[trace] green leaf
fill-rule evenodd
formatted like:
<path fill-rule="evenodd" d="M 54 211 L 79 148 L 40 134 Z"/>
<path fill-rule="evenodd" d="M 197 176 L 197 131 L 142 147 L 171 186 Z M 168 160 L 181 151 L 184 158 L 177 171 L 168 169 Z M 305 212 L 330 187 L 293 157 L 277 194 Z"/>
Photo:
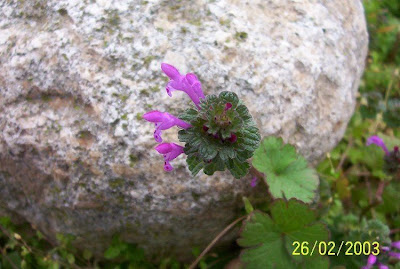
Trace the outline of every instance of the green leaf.
<path fill-rule="evenodd" d="M 119 256 L 121 252 L 121 250 L 119 246 L 120 245 L 113 245 L 111 246 L 105 251 L 104 256 L 106 259 L 113 259 Z"/>
<path fill-rule="evenodd" d="M 208 175 L 213 175 L 215 171 L 224 171 L 225 167 L 225 165 L 223 161 L 219 158 L 215 158 L 209 163 L 205 164 L 205 166 L 203 172 Z"/>
<path fill-rule="evenodd" d="M 388 102 L 387 109 L 383 114 L 383 119 L 384 121 L 389 127 L 394 128 L 400 127 L 400 99 L 390 99 Z"/>
<path fill-rule="evenodd" d="M 263 140 L 260 147 L 255 152 L 253 162 L 253 166 L 259 171 L 266 175 L 266 182 L 272 195 L 276 198 L 296 198 L 304 202 L 308 203 L 312 202 L 316 194 L 319 182 L 317 174 L 315 170 L 307 166 L 307 161 L 301 156 L 297 154 L 295 148 L 289 144 L 284 145 L 282 139 L 273 137 L 270 137 Z"/>
<path fill-rule="evenodd" d="M 248 199 L 248 198 L 243 196 L 242 199 L 244 203 L 245 207 L 246 213 L 249 214 L 254 211 L 254 209 L 251 203 Z"/>
<path fill-rule="evenodd" d="M 227 102 L 231 103 L 233 108 L 235 108 L 239 101 L 239 100 L 238 96 L 234 93 L 229 91 L 224 91 L 219 94 L 219 98 L 223 99 L 226 103 Z"/>
<path fill-rule="evenodd" d="M 327 268 L 327 262 L 319 259 L 318 255 L 314 254 L 316 257 L 303 256 L 295 259 L 293 255 L 294 247 L 294 242 L 309 242 L 311 253 L 312 244 L 316 241 L 328 240 L 328 231 L 324 225 L 316 222 L 315 214 L 306 205 L 292 198 L 289 202 L 279 199 L 271 207 L 271 216 L 255 210 L 246 222 L 244 220 L 238 244 L 245 248 L 241 254 L 241 259 L 245 264 L 245 268 L 295 268 L 298 262 L 302 262 L 300 266 L 306 268 L 306 264 L 311 260 L 317 260 L 323 267 L 318 268 Z"/>
<path fill-rule="evenodd" d="M 226 163 L 227 167 L 233 176 L 238 179 L 246 175 L 250 167 L 250 165 L 246 162 L 241 162 L 236 159 L 229 159 Z"/>
<path fill-rule="evenodd" d="M 197 173 L 204 167 L 204 162 L 195 155 L 194 154 L 189 156 L 188 156 L 186 160 L 188 165 L 189 169 L 194 177 Z"/>
<path fill-rule="evenodd" d="M 185 121 L 188 122 L 194 121 L 197 117 L 198 115 L 198 111 L 194 109 L 188 109 L 186 110 L 180 115 L 179 116 L 180 119 Z"/>

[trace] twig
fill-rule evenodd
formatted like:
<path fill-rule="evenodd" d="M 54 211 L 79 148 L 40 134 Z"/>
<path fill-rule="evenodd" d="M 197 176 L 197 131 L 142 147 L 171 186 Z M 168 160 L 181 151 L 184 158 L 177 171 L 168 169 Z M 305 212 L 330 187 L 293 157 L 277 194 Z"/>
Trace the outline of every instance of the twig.
<path fill-rule="evenodd" d="M 190 266 L 189 269 L 193 269 L 197 267 L 196 266 L 204 256 L 218 241 L 221 238 L 233 227 L 239 222 L 247 217 L 247 215 L 246 215 L 237 219 L 230 224 L 214 238 L 214 239 L 203 251 L 197 258 Z"/>
<path fill-rule="evenodd" d="M 3 256 L 9 263 L 14 269 L 19 269 L 19 267 L 7 256 L 6 249 L 1 249 L 1 251 L 3 255 Z"/>
<path fill-rule="evenodd" d="M 384 181 L 380 181 L 376 192 L 374 201 L 367 206 L 367 207 L 363 209 L 360 215 L 359 220 L 361 221 L 363 216 L 370 210 L 375 207 L 382 203 L 382 196 L 386 182 Z"/>
<path fill-rule="evenodd" d="M 390 234 L 395 234 L 400 232 L 400 228 L 395 229 L 391 230 L 390 229 Z"/>
<path fill-rule="evenodd" d="M 336 170 L 340 170 L 342 167 L 347 157 L 347 155 L 350 149 L 353 145 L 353 139 L 350 138 L 347 146 L 345 151 L 342 155 L 339 163 L 336 168 Z"/>
<path fill-rule="evenodd" d="M 22 246 L 24 246 L 29 252 L 33 253 L 35 252 L 40 255 L 45 256 L 46 256 L 46 253 L 43 251 L 39 249 L 31 248 L 22 238 L 16 241 L 17 245 Z M 57 261 L 62 265 L 66 266 L 67 268 L 70 267 L 78 269 L 82 268 L 81 267 L 75 264 L 72 264 L 72 265 L 63 261 L 62 258 L 60 259 L 54 259 Z M 11 239 L 12 239 L 13 236 L 1 225 L 0 224 L 0 229 L 5 235 Z"/>

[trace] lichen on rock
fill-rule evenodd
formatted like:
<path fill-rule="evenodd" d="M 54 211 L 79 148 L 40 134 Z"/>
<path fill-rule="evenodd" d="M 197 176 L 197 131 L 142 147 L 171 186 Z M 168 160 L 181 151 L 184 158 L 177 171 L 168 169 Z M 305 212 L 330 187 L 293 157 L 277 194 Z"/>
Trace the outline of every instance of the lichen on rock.
<path fill-rule="evenodd" d="M 310 161 L 315 163 L 339 141 L 354 110 L 356 93 L 364 66 L 368 40 L 362 4 L 360 0 L 318 1 L 245 1 L 223 0 L 143 1 L 13 0 L 0 3 L 0 127 L 0 212 L 17 215 L 35 225 L 51 240 L 55 241 L 55 233 L 73 234 L 79 244 L 100 253 L 107 245 L 113 233 L 121 233 L 124 239 L 138 244 L 150 253 L 178 254 L 181 259 L 190 259 L 191 246 L 204 246 L 238 214 L 242 195 L 258 195 L 251 187 L 249 177 L 238 181 L 227 173 L 217 172 L 210 177 L 200 173 L 195 177 L 191 176 L 182 157 L 176 158 L 174 171 L 168 174 L 153 160 L 161 157 L 151 149 L 156 145 L 152 138 L 153 128 L 142 120 L 142 115 L 153 107 L 178 115 L 191 102 L 181 93 L 175 93 L 172 100 L 164 92 L 165 79 L 160 74 L 160 62 L 169 62 L 184 72 L 196 72 L 206 94 L 217 94 L 226 90 L 235 92 L 248 107 L 256 122 L 262 136 L 275 135 L 294 145 Z M 178 142 L 176 131 L 166 131 L 162 138 Z M 225 242 L 232 240 L 232 236 L 226 236 Z"/>

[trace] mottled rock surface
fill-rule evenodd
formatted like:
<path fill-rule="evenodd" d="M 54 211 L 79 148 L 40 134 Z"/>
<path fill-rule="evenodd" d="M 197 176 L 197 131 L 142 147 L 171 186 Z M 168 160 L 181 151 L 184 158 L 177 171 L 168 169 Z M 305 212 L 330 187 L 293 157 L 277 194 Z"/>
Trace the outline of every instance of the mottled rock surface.
<path fill-rule="evenodd" d="M 162 158 L 152 148 L 156 145 L 152 136 L 153 125 L 141 120 L 141 115 L 154 108 L 177 114 L 191 103 L 183 92 L 175 92 L 172 99 L 165 92 L 166 77 L 161 74 L 160 63 L 167 62 L 177 66 L 183 72 L 195 72 L 203 84 L 205 94 L 218 93 L 224 90 L 234 91 L 244 100 L 256 120 L 262 135 L 277 135 L 292 143 L 314 164 L 341 139 L 352 112 L 367 50 L 367 33 L 361 0 L 293 0 L 249 1 L 227 0 L 166 1 L 52 0 L 0 1 L 0 211 L 4 214 L 13 214 L 29 221 L 53 240 L 57 232 L 75 234 L 80 245 L 100 251 L 113 233 L 122 233 L 124 239 L 137 243 L 152 253 L 178 253 L 181 259 L 188 257 L 192 246 L 204 246 L 227 224 L 238 215 L 241 205 L 241 195 L 251 193 L 248 179 L 236 180 L 227 173 L 216 173 L 212 178 L 201 174 L 194 178 L 190 176 L 182 156 L 174 162 L 176 169 L 170 173 L 164 173 Z M 164 139 L 169 142 L 177 141 L 176 129 L 165 132 Z"/>

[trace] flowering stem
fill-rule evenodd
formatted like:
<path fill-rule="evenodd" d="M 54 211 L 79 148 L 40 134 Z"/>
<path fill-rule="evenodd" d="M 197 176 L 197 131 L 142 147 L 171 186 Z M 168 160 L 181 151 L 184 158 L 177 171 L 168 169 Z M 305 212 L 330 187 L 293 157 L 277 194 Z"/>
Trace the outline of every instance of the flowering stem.
<path fill-rule="evenodd" d="M 370 210 L 375 207 L 381 204 L 382 202 L 382 195 L 387 182 L 383 181 L 380 181 L 376 192 L 374 201 L 367 206 L 367 207 L 362 210 L 359 220 L 361 221 L 363 216 Z"/>
<path fill-rule="evenodd" d="M 256 178 L 264 180 L 264 176 L 265 177 L 263 173 L 260 172 L 255 168 L 254 167 L 252 164 L 250 167 L 250 174 L 253 176 L 258 177 Z"/>
<path fill-rule="evenodd" d="M 395 234 L 400 232 L 400 228 L 395 229 L 391 230 L 390 229 L 390 234 Z"/>
<path fill-rule="evenodd" d="M 207 253 L 218 241 L 221 238 L 232 228 L 239 222 L 246 218 L 248 216 L 246 215 L 237 219 L 230 224 L 214 238 L 214 239 L 203 251 L 197 258 L 190 266 L 189 269 L 194 269 L 196 266 L 200 261 Z"/>

